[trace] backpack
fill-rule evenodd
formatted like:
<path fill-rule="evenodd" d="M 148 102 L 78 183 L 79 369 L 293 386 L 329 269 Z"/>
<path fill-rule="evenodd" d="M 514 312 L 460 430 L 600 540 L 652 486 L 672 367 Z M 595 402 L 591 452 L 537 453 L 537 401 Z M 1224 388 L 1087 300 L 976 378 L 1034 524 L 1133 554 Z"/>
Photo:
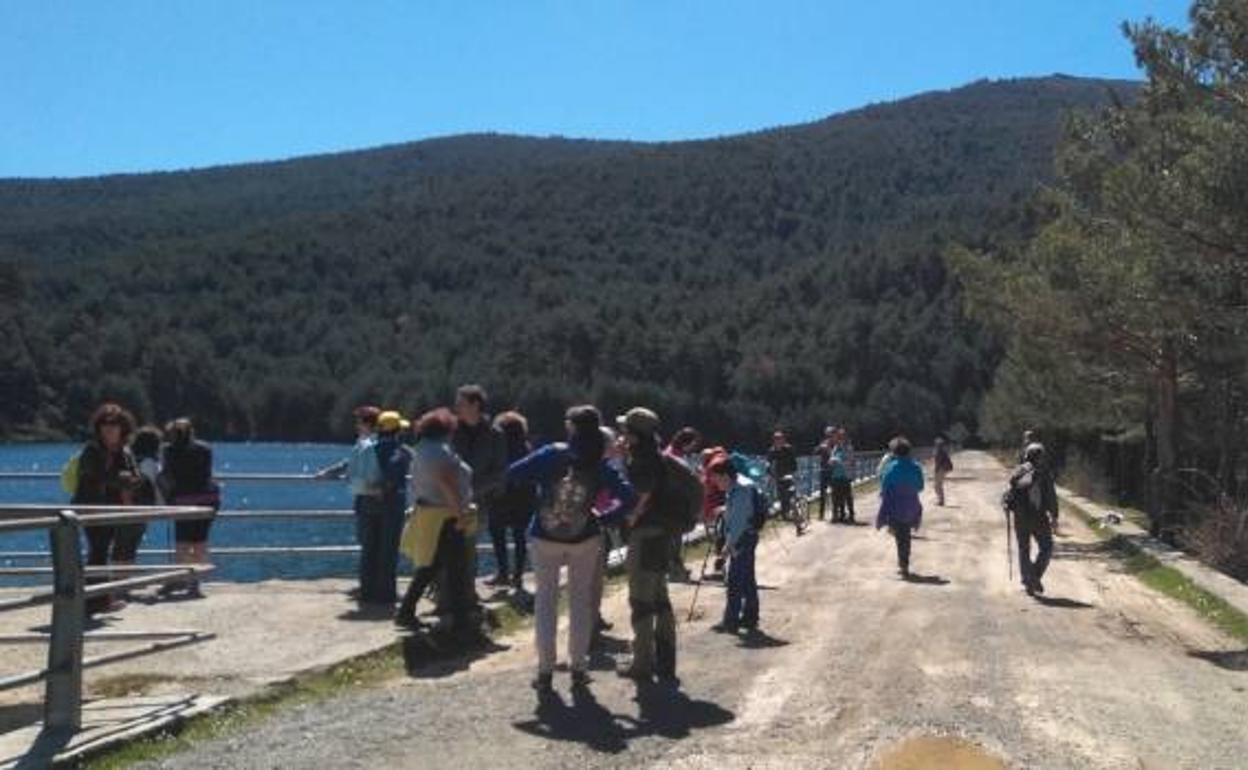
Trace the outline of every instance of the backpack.
<path fill-rule="evenodd" d="M 684 534 L 692 531 L 700 519 L 705 493 L 701 480 L 695 472 L 677 458 L 664 454 L 662 460 L 664 468 L 663 497 L 659 501 L 662 527 L 673 534 Z"/>
<path fill-rule="evenodd" d="M 79 474 L 79 466 L 82 452 L 80 450 L 71 456 L 62 468 L 60 478 L 61 487 L 65 493 L 72 496 L 77 493 Z"/>
<path fill-rule="evenodd" d="M 751 518 L 751 528 L 755 531 L 760 533 L 765 526 L 767 518 L 768 508 L 766 499 L 762 492 L 756 485 L 751 488 L 753 508 L 753 514 Z"/>
<path fill-rule="evenodd" d="M 574 466 L 569 466 L 562 477 L 553 484 L 539 512 L 540 523 L 546 539 L 562 542 L 577 542 L 585 535 L 593 518 L 593 509 L 599 484 L 597 471 L 578 471 Z"/>
<path fill-rule="evenodd" d="M 1012 476 L 1008 486 L 1002 498 L 1002 504 L 1005 510 L 1014 513 L 1026 513 L 1039 508 L 1039 504 L 1033 504 L 1033 499 L 1039 491 L 1039 484 L 1036 484 L 1036 469 L 1028 464 L 1025 470 L 1016 471 Z"/>

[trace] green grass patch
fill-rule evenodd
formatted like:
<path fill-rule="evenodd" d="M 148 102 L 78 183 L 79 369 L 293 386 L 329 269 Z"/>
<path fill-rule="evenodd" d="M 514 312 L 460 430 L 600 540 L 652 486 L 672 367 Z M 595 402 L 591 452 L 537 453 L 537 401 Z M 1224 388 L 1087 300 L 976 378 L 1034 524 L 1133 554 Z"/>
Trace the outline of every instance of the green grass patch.
<path fill-rule="evenodd" d="M 1114 532 L 1082 508 L 1067 501 L 1063 501 L 1063 509 L 1073 513 L 1091 529 L 1096 536 L 1106 544 L 1106 550 L 1120 562 L 1127 573 L 1133 575 L 1147 586 L 1188 606 L 1207 622 L 1241 642 L 1248 643 L 1248 616 L 1214 594 L 1202 588 L 1180 571 L 1164 564 L 1126 537 Z"/>
<path fill-rule="evenodd" d="M 104 677 L 92 684 L 90 688 L 92 697 L 113 698 L 119 698 L 145 694 L 155 687 L 165 683 L 175 681 L 175 677 L 159 674 L 132 673 L 115 675 Z"/>

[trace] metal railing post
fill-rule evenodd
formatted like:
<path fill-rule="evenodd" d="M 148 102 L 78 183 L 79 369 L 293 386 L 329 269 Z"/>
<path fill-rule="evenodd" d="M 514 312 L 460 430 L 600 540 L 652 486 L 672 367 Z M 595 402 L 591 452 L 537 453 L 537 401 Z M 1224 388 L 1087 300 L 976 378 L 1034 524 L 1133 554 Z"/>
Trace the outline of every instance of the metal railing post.
<path fill-rule="evenodd" d="M 58 525 L 49 529 L 53 568 L 53 588 L 55 595 L 53 602 L 51 632 L 47 670 L 47 681 L 44 714 L 44 724 L 47 729 L 77 731 L 81 726 L 83 643 L 85 615 L 84 584 L 79 535 L 81 526 L 77 515 L 71 511 L 60 511 Z"/>

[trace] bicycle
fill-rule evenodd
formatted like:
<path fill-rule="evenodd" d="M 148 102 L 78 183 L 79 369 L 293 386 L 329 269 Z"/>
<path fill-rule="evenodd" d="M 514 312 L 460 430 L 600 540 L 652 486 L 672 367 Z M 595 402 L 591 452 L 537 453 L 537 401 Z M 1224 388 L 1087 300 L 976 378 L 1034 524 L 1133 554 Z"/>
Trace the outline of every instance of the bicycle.
<path fill-rule="evenodd" d="M 779 479 L 776 488 L 779 505 L 779 516 L 785 520 L 794 524 L 798 536 L 803 535 L 809 523 L 809 502 L 803 497 L 797 494 L 795 479 L 791 474 Z"/>

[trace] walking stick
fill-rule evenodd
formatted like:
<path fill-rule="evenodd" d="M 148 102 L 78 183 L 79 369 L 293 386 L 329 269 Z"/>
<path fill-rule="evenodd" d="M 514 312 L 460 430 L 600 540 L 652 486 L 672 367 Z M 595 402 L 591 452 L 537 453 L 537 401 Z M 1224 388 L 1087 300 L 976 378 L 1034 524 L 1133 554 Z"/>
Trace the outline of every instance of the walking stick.
<path fill-rule="evenodd" d="M 705 568 L 707 561 L 714 546 L 714 542 L 708 532 L 708 538 L 709 544 L 706 550 L 697 582 L 695 585 L 695 590 L 692 599 L 686 622 L 692 622 L 700 589 L 705 577 Z"/>
<path fill-rule="evenodd" d="M 1009 576 L 1009 580 L 1012 585 L 1013 579 L 1013 569 L 1012 540 L 1011 517 L 1010 511 L 1006 510 L 1005 515 L 1007 534 L 1007 568 Z"/>

